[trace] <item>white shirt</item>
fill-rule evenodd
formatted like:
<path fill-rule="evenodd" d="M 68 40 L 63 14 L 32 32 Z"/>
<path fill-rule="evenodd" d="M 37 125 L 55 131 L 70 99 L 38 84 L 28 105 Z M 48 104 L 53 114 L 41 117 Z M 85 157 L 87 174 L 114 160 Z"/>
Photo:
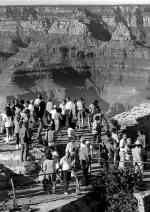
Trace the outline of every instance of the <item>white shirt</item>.
<path fill-rule="evenodd" d="M 39 106 L 39 105 L 41 101 L 38 97 L 36 100 L 35 98 L 34 104 L 35 106 Z"/>
<path fill-rule="evenodd" d="M 75 132 L 73 128 L 69 127 L 67 130 L 68 137 L 70 137 L 75 136 Z"/>
<path fill-rule="evenodd" d="M 117 134 L 112 132 L 112 137 L 118 144 L 119 142 L 118 135 Z"/>
<path fill-rule="evenodd" d="M 96 134 L 97 132 L 96 127 L 97 129 L 97 122 L 98 121 L 94 120 L 92 126 L 92 134 Z"/>
<path fill-rule="evenodd" d="M 120 141 L 119 147 L 121 148 L 119 149 L 124 149 L 125 148 L 126 140 L 122 138 Z"/>
<path fill-rule="evenodd" d="M 46 105 L 46 111 L 50 113 L 51 113 L 51 111 L 53 107 L 53 102 L 49 101 L 48 101 Z"/>
<path fill-rule="evenodd" d="M 78 100 L 77 103 L 77 109 L 79 110 L 83 110 L 83 106 L 82 101 Z"/>
<path fill-rule="evenodd" d="M 132 149 L 132 151 L 133 161 L 137 162 L 142 161 L 142 148 L 140 147 L 136 147 Z"/>
<path fill-rule="evenodd" d="M 70 170 L 71 166 L 70 163 L 66 157 L 65 155 L 62 159 L 61 157 L 60 164 L 61 166 L 63 171 L 65 171 Z"/>
<path fill-rule="evenodd" d="M 62 103 L 58 106 L 60 107 L 62 111 L 61 112 L 62 115 L 65 115 L 66 107 L 66 105 Z"/>
<path fill-rule="evenodd" d="M 43 169 L 44 173 L 48 174 L 53 173 L 55 173 L 55 165 L 54 160 L 50 160 L 46 159 L 43 163 Z"/>
<path fill-rule="evenodd" d="M 88 149 L 86 145 L 86 144 L 81 143 L 80 146 L 79 152 L 79 156 L 80 160 L 84 160 L 87 161 L 88 159 Z"/>
<path fill-rule="evenodd" d="M 57 113 L 56 109 L 53 109 L 50 111 L 52 119 L 54 120 Z"/>
<path fill-rule="evenodd" d="M 94 113 L 95 108 L 94 104 L 90 104 L 89 107 L 89 109 L 90 113 Z"/>
<path fill-rule="evenodd" d="M 70 142 L 66 145 L 66 149 L 65 152 L 67 152 L 72 153 L 74 149 L 78 148 L 78 143 L 76 142 Z"/>
<path fill-rule="evenodd" d="M 34 105 L 33 104 L 29 104 L 28 107 L 28 108 L 33 115 L 34 108 Z"/>
<path fill-rule="evenodd" d="M 72 101 L 68 101 L 66 104 L 66 110 L 72 110 Z"/>

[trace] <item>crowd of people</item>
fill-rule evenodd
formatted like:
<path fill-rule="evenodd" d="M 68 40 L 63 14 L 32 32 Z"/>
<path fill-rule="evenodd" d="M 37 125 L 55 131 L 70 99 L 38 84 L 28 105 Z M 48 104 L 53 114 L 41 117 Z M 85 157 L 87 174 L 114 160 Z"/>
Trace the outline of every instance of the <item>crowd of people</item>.
<path fill-rule="evenodd" d="M 67 194 L 71 176 L 75 178 L 76 189 L 77 193 L 80 189 L 79 177 L 79 172 L 82 171 L 82 183 L 87 186 L 89 183 L 89 175 L 91 170 L 91 166 L 96 150 L 98 153 L 98 159 L 100 166 L 106 169 L 107 172 L 111 166 L 121 169 L 125 169 L 127 167 L 131 167 L 140 172 L 143 173 L 143 160 L 142 155 L 146 147 L 145 136 L 142 131 L 137 131 L 137 137 L 134 141 L 125 134 L 120 132 L 116 127 L 110 128 L 109 121 L 101 109 L 97 100 L 93 101 L 88 107 L 83 97 L 73 101 L 69 96 L 60 103 L 54 104 L 53 99 L 44 100 L 40 94 L 35 100 L 26 101 L 15 98 L 14 101 L 8 104 L 5 109 L 5 113 L 1 114 L 1 132 L 6 134 L 5 143 L 11 143 L 15 138 L 16 144 L 16 149 L 21 149 L 21 161 L 27 161 L 29 153 L 29 148 L 33 141 L 32 136 L 35 127 L 38 127 L 36 141 L 45 146 L 45 158 L 42 164 L 42 172 L 44 173 L 43 186 L 44 190 L 55 192 L 56 190 L 56 183 L 58 179 L 64 181 L 64 193 Z M 68 141 L 62 158 L 55 147 L 55 136 L 62 128 L 67 130 L 67 137 Z M 84 138 L 84 134 L 77 138 L 76 133 L 76 129 L 84 128 L 86 124 L 93 135 L 93 141 Z M 43 129 L 45 129 L 45 136 L 43 140 L 42 133 Z M 103 129 L 105 131 L 105 135 L 103 139 L 102 133 Z"/>

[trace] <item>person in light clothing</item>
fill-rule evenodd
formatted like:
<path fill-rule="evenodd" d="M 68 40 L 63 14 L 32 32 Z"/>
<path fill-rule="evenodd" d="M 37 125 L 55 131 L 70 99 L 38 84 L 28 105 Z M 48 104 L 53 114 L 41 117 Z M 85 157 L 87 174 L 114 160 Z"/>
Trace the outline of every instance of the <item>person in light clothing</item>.
<path fill-rule="evenodd" d="M 68 194 L 68 190 L 69 184 L 71 177 L 71 167 L 70 156 L 68 152 L 66 152 L 65 156 L 62 157 L 60 161 L 60 166 L 62 170 L 63 179 L 64 185 L 64 194 L 68 195 L 66 194 Z"/>
<path fill-rule="evenodd" d="M 140 141 L 138 140 L 137 140 L 134 145 L 134 148 L 132 149 L 133 161 L 133 165 L 135 169 L 135 173 L 136 172 L 140 171 L 142 175 L 143 171 L 143 167 L 142 154 L 142 145 Z"/>
<path fill-rule="evenodd" d="M 46 105 L 46 110 L 48 113 L 49 114 L 50 114 L 52 109 L 53 109 L 53 103 L 51 99 L 49 98 Z"/>
<path fill-rule="evenodd" d="M 86 143 L 86 141 L 82 136 L 80 140 L 81 144 L 80 142 L 79 154 L 79 158 L 83 174 L 83 184 L 87 186 L 88 184 L 88 168 L 89 160 L 88 153 L 88 149 Z"/>
<path fill-rule="evenodd" d="M 81 126 L 82 128 L 84 123 L 83 116 L 83 105 L 82 98 L 81 98 L 77 101 L 76 106 L 77 104 L 77 112 L 78 124 L 80 130 Z"/>
<path fill-rule="evenodd" d="M 114 139 L 116 143 L 119 143 L 119 139 L 117 133 L 117 131 L 114 127 L 111 132 L 113 133 L 111 133 L 112 135 L 113 140 Z"/>
<path fill-rule="evenodd" d="M 119 146 L 120 149 L 119 154 L 120 157 L 119 168 L 124 169 L 125 165 L 125 147 L 127 140 L 127 136 L 128 135 L 124 134 L 123 133 L 122 138 L 120 141 Z"/>
<path fill-rule="evenodd" d="M 46 159 L 44 160 L 42 168 L 44 173 L 45 179 L 46 181 L 47 179 L 47 184 L 49 185 L 47 185 L 43 183 L 43 187 L 46 192 L 48 188 L 49 190 L 49 186 L 52 185 L 52 188 L 50 188 L 50 192 L 52 189 L 52 193 L 55 193 L 56 185 L 56 163 L 52 156 L 52 154 L 48 152 L 48 154 L 46 154 Z"/>
<path fill-rule="evenodd" d="M 132 151 L 132 142 L 131 138 L 127 138 L 127 141 L 125 147 L 125 167 L 130 168 L 134 167 L 133 166 L 133 162 Z"/>

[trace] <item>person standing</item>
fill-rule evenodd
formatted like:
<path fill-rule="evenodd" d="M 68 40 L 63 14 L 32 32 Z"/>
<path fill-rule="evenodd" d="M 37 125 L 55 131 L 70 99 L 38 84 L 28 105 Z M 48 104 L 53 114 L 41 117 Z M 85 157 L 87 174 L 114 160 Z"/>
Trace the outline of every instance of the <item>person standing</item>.
<path fill-rule="evenodd" d="M 127 141 L 125 145 L 125 167 L 128 168 L 132 168 L 133 167 L 133 163 L 132 150 L 132 142 L 131 138 L 127 138 Z"/>
<path fill-rule="evenodd" d="M 136 133 L 138 134 L 137 141 L 138 139 L 142 146 L 142 157 L 144 162 L 145 162 L 147 157 L 146 150 L 146 137 L 143 131 L 141 130 L 140 130 Z"/>
<path fill-rule="evenodd" d="M 49 147 L 52 143 L 54 143 L 55 128 L 54 120 L 51 119 L 51 120 L 48 126 L 46 133 L 46 141 Z"/>
<path fill-rule="evenodd" d="M 142 145 L 140 141 L 138 140 L 137 140 L 134 145 L 134 148 L 132 150 L 133 160 L 133 164 L 135 171 L 135 172 L 139 172 L 139 170 L 142 175 L 143 173 L 143 168 L 142 153 Z"/>
<path fill-rule="evenodd" d="M 119 149 L 120 147 L 119 155 L 120 159 L 119 163 L 119 167 L 120 169 L 124 169 L 125 165 L 125 146 L 127 142 L 127 135 L 125 133 L 122 135 L 122 139 L 120 140 Z"/>
<path fill-rule="evenodd" d="M 61 114 L 58 108 L 56 108 L 56 113 L 54 115 L 55 131 L 56 132 L 58 132 L 60 128 L 61 116 Z"/>
<path fill-rule="evenodd" d="M 39 109 L 39 110 L 38 114 L 39 118 L 43 119 L 44 113 L 45 113 L 46 105 L 46 104 L 43 98 L 41 97 L 43 96 L 40 96 Z"/>
<path fill-rule="evenodd" d="M 107 143 L 108 157 L 109 165 L 113 165 L 114 163 L 114 151 L 115 153 L 114 144 L 114 140 L 111 135 L 111 133 L 107 133 L 107 140 L 108 138 Z"/>
<path fill-rule="evenodd" d="M 88 124 L 90 130 L 92 127 L 93 119 L 95 112 L 95 107 L 94 103 L 92 103 L 90 104 L 88 110 L 89 108 L 88 120 Z"/>
<path fill-rule="evenodd" d="M 23 120 L 22 125 L 19 132 L 19 136 L 21 145 L 21 161 L 24 162 L 22 161 L 27 161 L 27 159 L 29 151 L 29 147 L 30 137 L 28 129 L 28 122 L 25 120 Z"/>
<path fill-rule="evenodd" d="M 20 125 L 20 115 L 18 114 L 16 114 L 14 118 L 14 135 L 16 139 L 16 149 L 19 149 L 20 145 L 19 143 L 20 143 L 19 135 Z"/>
<path fill-rule="evenodd" d="M 71 97 L 68 97 L 66 103 L 66 122 L 65 126 L 68 127 L 71 125 L 72 119 L 72 102 L 70 98 Z"/>
<path fill-rule="evenodd" d="M 62 170 L 62 174 L 64 183 L 64 194 L 67 195 L 68 193 L 69 183 L 71 179 L 71 165 L 69 152 L 66 152 L 65 156 L 62 157 L 60 161 L 60 166 Z"/>
<path fill-rule="evenodd" d="M 48 192 L 52 191 L 52 193 L 55 193 L 56 189 L 56 167 L 55 160 L 53 158 L 51 153 L 49 152 L 50 153 L 46 154 L 46 158 L 43 163 L 42 168 L 44 173 L 44 177 L 48 183 L 48 185 L 43 185 L 45 191 L 46 190 L 48 189 L 49 190 Z M 53 186 L 51 188 L 50 184 L 51 185 Z M 49 188 L 50 187 L 50 190 Z"/>
<path fill-rule="evenodd" d="M 94 136 L 94 140 L 98 143 L 102 142 L 101 141 L 101 126 L 102 128 L 101 124 L 101 120 L 99 116 L 95 116 L 94 119 L 92 126 L 92 133 Z"/>
<path fill-rule="evenodd" d="M 48 114 L 50 114 L 52 109 L 53 109 L 53 100 L 52 102 L 51 98 L 49 98 L 46 105 L 46 110 Z"/>
<path fill-rule="evenodd" d="M 35 119 L 38 120 L 39 116 L 39 107 L 41 100 L 41 95 L 38 95 L 34 102 L 34 107 L 35 115 Z"/>
<path fill-rule="evenodd" d="M 79 158 L 81 166 L 81 167 L 83 174 L 83 185 L 87 186 L 89 182 L 88 177 L 88 165 L 89 163 L 88 150 L 85 139 L 84 139 L 82 136 L 80 140 L 81 144 L 80 142 L 79 153 Z"/>
<path fill-rule="evenodd" d="M 68 137 L 69 141 L 66 147 L 66 148 L 65 152 L 69 155 L 71 163 L 71 173 L 72 177 L 74 177 L 76 185 L 76 192 L 78 193 L 80 188 L 79 183 L 79 182 L 78 178 L 77 173 L 79 166 L 79 153 L 78 155 L 79 146 L 75 139 L 75 136 L 74 131 L 71 130 L 70 133 L 71 131 L 71 135 L 72 136 Z"/>
<path fill-rule="evenodd" d="M 63 128 L 65 126 L 66 118 L 66 100 L 64 99 L 62 103 L 60 103 L 59 108 L 61 109 L 62 123 Z"/>
<path fill-rule="evenodd" d="M 90 141 L 86 141 L 86 143 L 88 151 L 88 155 L 89 163 L 88 164 L 90 174 L 91 172 L 91 166 L 93 155 L 93 147 Z"/>
<path fill-rule="evenodd" d="M 9 105 L 7 105 L 5 109 L 5 113 L 6 115 L 4 119 L 5 126 L 6 132 L 6 143 L 9 143 L 12 138 L 13 134 L 13 119 L 12 112 Z"/>
<path fill-rule="evenodd" d="M 99 148 L 100 154 L 100 164 L 102 168 L 104 168 L 105 171 L 108 171 L 109 167 L 108 160 L 108 150 L 105 143 L 102 141 L 103 142 L 99 144 L 100 146 L 100 150 Z"/>
<path fill-rule="evenodd" d="M 117 167 L 118 167 L 119 163 L 118 165 L 119 161 L 119 139 L 117 133 L 116 128 L 112 128 L 111 134 L 112 138 L 114 141 L 114 166 Z"/>
<path fill-rule="evenodd" d="M 146 138 L 143 131 L 141 130 L 140 130 L 136 133 L 138 134 L 137 141 L 138 139 L 141 144 L 143 149 L 145 150 L 146 146 Z"/>
<path fill-rule="evenodd" d="M 76 104 L 77 106 L 77 112 L 78 126 L 80 130 L 81 126 L 82 128 L 84 123 L 83 118 L 83 105 L 82 98 L 81 98 L 79 99 L 78 99 Z"/>

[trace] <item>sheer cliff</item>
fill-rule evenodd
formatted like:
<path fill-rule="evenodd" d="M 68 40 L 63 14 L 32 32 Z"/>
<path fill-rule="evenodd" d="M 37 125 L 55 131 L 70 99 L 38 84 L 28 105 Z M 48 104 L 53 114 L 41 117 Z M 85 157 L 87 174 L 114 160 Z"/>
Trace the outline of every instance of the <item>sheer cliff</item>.
<path fill-rule="evenodd" d="M 79 8 L 73 9 L 72 13 L 61 12 L 53 10 L 45 15 L 43 15 L 41 10 L 33 11 L 25 11 L 26 15 L 19 19 L 15 17 L 7 17 L 3 20 L 0 21 L 0 40 L 1 67 L 2 75 L 1 73 L 2 84 L 6 84 L 12 81 L 16 76 L 25 75 L 42 75 L 51 73 L 51 76 L 57 80 L 57 74 L 60 73 L 65 75 L 69 73 L 73 74 L 73 72 L 82 76 L 86 79 L 89 79 L 95 88 L 99 96 L 101 96 L 107 81 L 111 81 L 112 78 L 121 82 L 122 78 L 127 75 L 147 78 L 147 70 L 150 65 L 149 60 L 149 56 L 150 52 L 148 46 L 147 37 L 148 33 L 146 33 L 143 20 L 143 12 L 136 7 L 111 7 L 106 8 L 101 8 L 94 11 L 91 9 Z"/>

